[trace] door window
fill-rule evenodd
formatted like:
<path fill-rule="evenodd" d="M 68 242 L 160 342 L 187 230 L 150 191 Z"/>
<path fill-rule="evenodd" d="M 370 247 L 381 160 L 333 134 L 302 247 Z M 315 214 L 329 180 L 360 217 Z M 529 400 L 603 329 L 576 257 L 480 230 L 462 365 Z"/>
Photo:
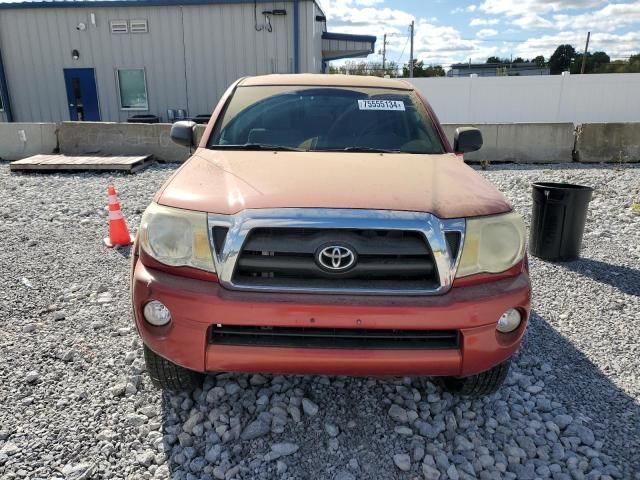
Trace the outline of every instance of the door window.
<path fill-rule="evenodd" d="M 117 69 L 117 79 L 120 101 L 120 107 L 124 110 L 148 110 L 148 102 L 145 73 L 144 69 Z"/>
<path fill-rule="evenodd" d="M 72 77 L 72 88 L 76 111 L 77 111 L 78 121 L 84 121 L 84 107 L 82 97 L 82 92 L 81 87 L 80 78 L 76 77 Z"/>

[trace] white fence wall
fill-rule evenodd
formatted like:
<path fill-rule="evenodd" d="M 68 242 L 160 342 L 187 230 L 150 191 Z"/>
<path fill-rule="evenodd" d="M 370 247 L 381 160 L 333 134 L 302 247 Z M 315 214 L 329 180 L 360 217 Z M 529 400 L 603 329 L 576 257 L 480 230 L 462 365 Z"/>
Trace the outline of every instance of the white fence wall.
<path fill-rule="evenodd" d="M 572 122 L 577 124 L 591 122 L 640 122 L 640 73 L 634 74 L 605 74 L 503 77 L 415 78 L 410 80 L 428 99 L 442 123 Z"/>

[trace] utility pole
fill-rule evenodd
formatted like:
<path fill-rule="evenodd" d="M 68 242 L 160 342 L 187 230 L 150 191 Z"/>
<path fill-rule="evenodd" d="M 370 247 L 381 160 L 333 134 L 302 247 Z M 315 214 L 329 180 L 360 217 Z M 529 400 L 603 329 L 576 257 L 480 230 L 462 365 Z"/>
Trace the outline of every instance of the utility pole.
<path fill-rule="evenodd" d="M 382 64 L 383 74 L 386 70 L 386 52 L 387 38 L 387 34 L 385 33 L 383 37 L 383 41 L 382 58 Z"/>
<path fill-rule="evenodd" d="M 584 74 L 586 63 L 587 54 L 590 37 L 590 32 L 588 32 L 585 48 L 582 60 L 581 71 L 579 73 Z"/>
<path fill-rule="evenodd" d="M 413 60 L 414 50 L 414 21 L 412 20 L 410 27 L 410 49 L 409 70 L 409 74 L 410 78 L 413 78 L 414 74 L 414 64 Z"/>

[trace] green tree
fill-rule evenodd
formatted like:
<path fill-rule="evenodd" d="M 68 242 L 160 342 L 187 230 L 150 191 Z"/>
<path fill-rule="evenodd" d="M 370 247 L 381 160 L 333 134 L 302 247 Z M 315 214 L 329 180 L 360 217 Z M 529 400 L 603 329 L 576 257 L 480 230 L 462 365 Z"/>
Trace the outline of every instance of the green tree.
<path fill-rule="evenodd" d="M 485 63 L 503 63 L 503 62 L 499 57 L 495 56 L 491 56 L 489 57 L 488 57 Z"/>
<path fill-rule="evenodd" d="M 539 67 L 542 68 L 546 66 L 546 64 L 544 56 L 540 55 L 534 57 L 532 61 L 534 63 Z"/>
<path fill-rule="evenodd" d="M 585 66 L 585 73 L 605 73 L 609 72 L 609 67 L 610 59 L 609 55 L 601 51 L 592 53 L 587 52 Z M 576 53 L 575 60 L 571 66 L 570 70 L 572 74 L 581 72 L 582 63 L 584 55 L 579 53 Z"/>
<path fill-rule="evenodd" d="M 557 47 L 556 49 L 549 59 L 550 74 L 559 74 L 565 71 L 569 70 L 573 58 L 575 58 L 576 54 L 575 48 L 568 44 L 564 44 Z"/>
<path fill-rule="evenodd" d="M 329 74 L 346 74 L 364 76 L 377 76 L 382 77 L 386 75 L 393 77 L 397 77 L 398 73 L 398 64 L 395 62 L 387 62 L 383 70 L 381 62 L 348 61 L 339 66 L 329 65 Z"/>
<path fill-rule="evenodd" d="M 425 66 L 424 61 L 419 61 L 414 58 L 413 63 L 414 67 L 413 72 L 414 77 L 438 77 L 445 76 L 445 71 L 441 65 L 432 65 Z M 409 62 L 402 67 L 403 77 L 409 77 Z"/>
<path fill-rule="evenodd" d="M 445 76 L 445 72 L 442 66 L 440 65 L 428 65 L 424 70 L 425 77 L 443 77 Z"/>
<path fill-rule="evenodd" d="M 513 59 L 511 63 L 525 63 L 525 60 L 521 57 L 515 57 L 517 58 Z"/>
<path fill-rule="evenodd" d="M 640 54 L 630 55 L 630 58 L 627 60 L 615 60 L 603 66 L 605 71 L 600 73 L 640 73 Z"/>
<path fill-rule="evenodd" d="M 640 54 L 635 54 L 630 57 L 628 62 L 627 63 L 628 67 L 627 68 L 627 73 L 640 73 Z"/>

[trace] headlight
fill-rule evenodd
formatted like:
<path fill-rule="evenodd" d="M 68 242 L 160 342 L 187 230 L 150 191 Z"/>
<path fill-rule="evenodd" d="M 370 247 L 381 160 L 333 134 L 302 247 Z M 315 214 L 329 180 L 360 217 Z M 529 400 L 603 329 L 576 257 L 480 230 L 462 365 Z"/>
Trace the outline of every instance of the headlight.
<path fill-rule="evenodd" d="M 497 273 L 502 272 L 517 264 L 524 257 L 525 249 L 525 226 L 522 217 L 514 212 L 506 214 L 468 219 L 466 223 L 465 237 L 461 259 L 456 277 L 462 277 L 478 273 Z"/>
<path fill-rule="evenodd" d="M 207 217 L 205 213 L 167 207 L 152 203 L 143 214 L 140 233 L 141 245 L 145 252 L 158 261 L 169 266 L 188 266 L 213 272 L 215 271 L 208 234 Z"/>

